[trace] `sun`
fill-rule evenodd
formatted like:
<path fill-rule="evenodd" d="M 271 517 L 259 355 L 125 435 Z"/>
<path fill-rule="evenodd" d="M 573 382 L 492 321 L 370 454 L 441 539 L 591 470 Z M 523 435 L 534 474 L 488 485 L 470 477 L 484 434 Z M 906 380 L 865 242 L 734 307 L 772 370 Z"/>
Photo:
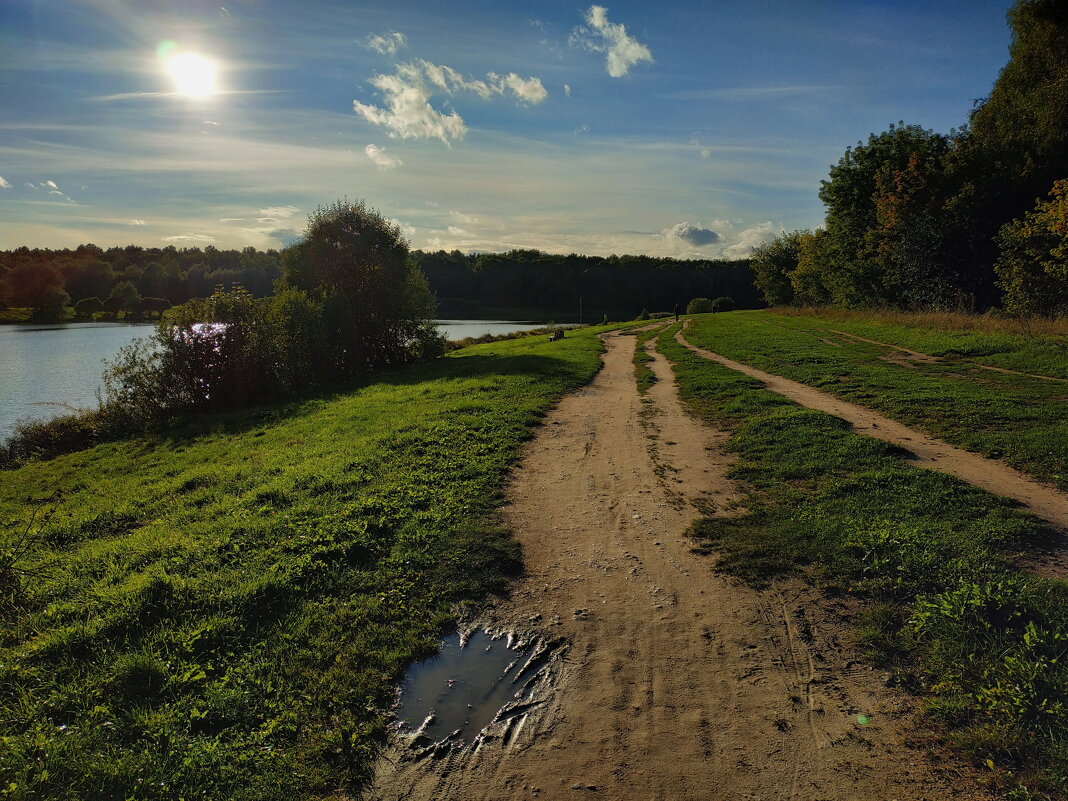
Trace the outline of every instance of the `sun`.
<path fill-rule="evenodd" d="M 217 69 L 215 62 L 207 57 L 194 53 L 182 53 L 169 58 L 166 63 L 167 72 L 175 83 L 178 94 L 189 97 L 205 97 L 215 94 L 217 90 L 217 85 L 216 81 Z"/>

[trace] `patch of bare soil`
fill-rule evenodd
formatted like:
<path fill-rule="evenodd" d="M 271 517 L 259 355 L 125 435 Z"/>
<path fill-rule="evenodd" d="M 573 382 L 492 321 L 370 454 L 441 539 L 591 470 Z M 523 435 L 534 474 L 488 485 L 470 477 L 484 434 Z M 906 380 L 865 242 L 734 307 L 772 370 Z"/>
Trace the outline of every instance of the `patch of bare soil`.
<path fill-rule="evenodd" d="M 719 449 L 725 435 L 702 426 L 680 409 L 669 364 L 658 354 L 651 366 L 658 378 L 643 402 L 635 389 L 632 336 L 606 335 L 604 367 L 590 386 L 564 399 L 529 446 L 510 486 L 506 520 L 522 544 L 527 572 L 510 597 L 489 610 L 482 622 L 492 629 L 534 633 L 558 645 L 539 685 L 471 745 L 418 749 L 401 735 L 381 762 L 367 799 L 613 799 L 617 801 L 724 799 L 927 800 L 984 798 L 972 774 L 939 759 L 926 745 L 908 745 L 915 734 L 907 697 L 886 685 L 886 675 L 865 665 L 847 639 L 847 605 L 826 600 L 800 582 L 784 582 L 761 592 L 714 573 L 709 558 L 696 555 L 684 533 L 702 509 L 728 514 L 739 495 L 725 475 L 730 462 Z"/>
<path fill-rule="evenodd" d="M 908 451 L 917 466 L 949 473 L 992 493 L 1015 500 L 1025 510 L 1047 521 L 1061 531 L 1068 532 L 1068 495 L 1027 476 L 1002 462 L 955 447 L 939 439 L 908 427 L 870 409 L 848 402 L 804 384 L 775 375 L 693 346 L 680 333 L 675 336 L 679 342 L 697 354 L 761 381 L 769 390 L 783 395 L 806 407 L 824 411 L 851 423 L 856 431 L 900 446 Z M 1062 565 L 1058 561 L 1046 564 L 1041 571 L 1051 575 L 1068 572 L 1068 565 Z"/>

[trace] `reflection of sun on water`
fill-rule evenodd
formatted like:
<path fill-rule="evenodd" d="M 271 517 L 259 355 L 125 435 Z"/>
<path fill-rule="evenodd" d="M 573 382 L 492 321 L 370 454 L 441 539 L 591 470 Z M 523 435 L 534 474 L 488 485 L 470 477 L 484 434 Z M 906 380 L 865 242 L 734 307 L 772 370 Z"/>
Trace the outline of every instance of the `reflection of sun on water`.
<path fill-rule="evenodd" d="M 214 61 L 196 53 L 182 53 L 169 58 L 166 63 L 167 72 L 175 83 L 177 92 L 182 95 L 190 97 L 204 97 L 212 95 L 217 91 L 216 78 L 216 66 Z"/>

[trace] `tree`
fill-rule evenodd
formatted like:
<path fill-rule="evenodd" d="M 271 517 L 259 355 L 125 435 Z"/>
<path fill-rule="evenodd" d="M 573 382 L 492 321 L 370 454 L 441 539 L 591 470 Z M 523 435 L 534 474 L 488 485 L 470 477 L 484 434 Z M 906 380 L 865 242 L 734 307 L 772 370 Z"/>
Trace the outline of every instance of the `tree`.
<path fill-rule="evenodd" d="M 49 264 L 27 262 L 17 265 L 4 276 L 4 295 L 9 305 L 15 307 L 30 307 L 37 309 L 55 300 L 56 292 L 63 289 L 63 278 L 59 271 Z"/>
<path fill-rule="evenodd" d="M 891 305 L 900 303 L 899 273 L 908 271 L 893 261 L 896 255 L 892 248 L 880 250 L 880 243 L 907 230 L 918 247 L 939 250 L 937 241 L 925 241 L 921 238 L 929 231 L 915 224 L 922 220 L 924 213 L 941 206 L 943 198 L 933 191 L 938 182 L 927 180 L 926 175 L 944 172 L 950 145 L 948 137 L 916 126 L 900 124 L 851 147 L 831 170 L 828 179 L 821 182 L 820 197 L 827 208 L 826 227 L 830 240 L 824 252 L 835 256 L 831 266 L 835 273 L 833 285 L 827 286 L 835 303 L 846 306 Z M 883 235 L 878 234 L 880 227 L 887 229 Z"/>
<path fill-rule="evenodd" d="M 74 306 L 75 312 L 78 317 L 87 318 L 91 317 L 95 314 L 103 311 L 104 307 L 102 301 L 97 297 L 89 297 L 78 301 Z"/>
<path fill-rule="evenodd" d="M 122 281 L 114 286 L 109 296 L 104 302 L 104 309 L 112 313 L 135 311 L 140 301 L 140 294 L 131 281 Z"/>
<path fill-rule="evenodd" d="M 31 319 L 36 322 L 52 322 L 60 320 L 65 316 L 67 307 L 70 301 L 70 297 L 66 291 L 58 287 L 52 287 L 45 294 L 40 303 L 34 310 Z"/>
<path fill-rule="evenodd" d="M 711 299 L 702 297 L 694 298 L 687 304 L 686 314 L 701 314 L 714 312 L 715 308 Z"/>
<path fill-rule="evenodd" d="M 1055 183 L 1047 200 L 1040 202 L 1022 218 L 1011 222 L 1002 228 L 997 240 L 1001 254 L 996 266 L 1000 287 L 1005 293 L 1005 306 L 1008 311 L 1015 314 L 1038 314 L 1049 315 L 1068 314 L 1068 178 Z"/>
<path fill-rule="evenodd" d="M 284 251 L 280 289 L 292 288 L 304 291 L 312 299 L 322 304 L 327 336 L 325 357 L 331 362 L 331 370 L 339 375 L 354 375 L 379 366 L 425 356 L 444 348 L 432 321 L 436 303 L 421 272 L 408 260 L 408 245 L 397 225 L 360 201 L 343 200 L 317 210 L 310 216 L 302 241 Z"/>
<path fill-rule="evenodd" d="M 794 301 L 794 291 L 789 275 L 797 269 L 801 237 L 811 232 L 797 230 L 790 233 L 784 232 L 779 236 L 756 247 L 751 254 L 751 263 L 754 274 L 754 282 L 769 306 L 788 305 Z"/>
<path fill-rule="evenodd" d="M 731 297 L 727 296 L 723 296 L 713 299 L 712 303 L 714 312 L 725 312 L 730 311 L 736 308 L 735 300 Z"/>

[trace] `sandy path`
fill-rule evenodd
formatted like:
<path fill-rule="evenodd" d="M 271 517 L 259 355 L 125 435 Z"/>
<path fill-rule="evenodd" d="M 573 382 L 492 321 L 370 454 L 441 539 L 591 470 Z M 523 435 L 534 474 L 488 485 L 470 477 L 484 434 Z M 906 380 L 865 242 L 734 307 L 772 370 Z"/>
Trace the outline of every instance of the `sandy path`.
<path fill-rule="evenodd" d="M 527 573 L 508 600 L 488 611 L 489 626 L 514 631 L 532 626 L 568 644 L 566 654 L 523 716 L 493 729 L 478 746 L 419 753 L 399 743 L 382 761 L 368 799 L 570 799 L 587 796 L 618 801 L 725 799 L 864 799 L 868 801 L 979 798 L 974 781 L 945 766 L 938 768 L 922 750 L 903 745 L 911 727 L 907 703 L 843 641 L 845 606 L 835 606 L 799 583 L 784 583 L 761 593 L 713 573 L 710 559 L 694 554 L 684 533 L 701 508 L 727 509 L 737 495 L 724 474 L 729 462 L 716 447 L 726 436 L 700 425 L 681 410 L 667 361 L 657 354 L 651 366 L 659 379 L 643 402 L 637 394 L 632 366 L 633 336 L 607 336 L 604 368 L 590 386 L 564 399 L 530 443 L 510 489 L 506 519 L 523 545 Z"/>
<path fill-rule="evenodd" d="M 801 405 L 826 412 L 849 422 L 856 431 L 901 446 L 910 452 L 917 466 L 949 473 L 989 492 L 1015 500 L 1027 511 L 1047 521 L 1060 530 L 1068 532 L 1068 496 L 1027 476 L 1002 462 L 955 447 L 941 440 L 908 427 L 872 410 L 840 399 L 807 385 L 769 373 L 692 345 L 678 332 L 676 340 L 699 355 L 761 381 L 769 390 L 785 396 Z"/>

